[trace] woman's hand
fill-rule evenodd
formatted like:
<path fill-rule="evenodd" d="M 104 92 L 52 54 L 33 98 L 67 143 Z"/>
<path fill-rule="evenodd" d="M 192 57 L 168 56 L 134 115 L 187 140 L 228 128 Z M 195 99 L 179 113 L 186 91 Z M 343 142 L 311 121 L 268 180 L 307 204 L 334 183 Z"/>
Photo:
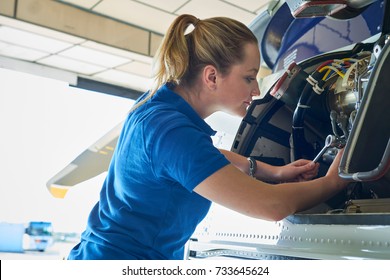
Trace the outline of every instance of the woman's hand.
<path fill-rule="evenodd" d="M 275 175 L 275 179 L 281 182 L 297 182 L 310 180 L 317 176 L 319 167 L 319 163 L 316 163 L 312 161 L 304 159 L 300 159 L 298 160 L 283 166 L 277 167 L 278 169 Z"/>

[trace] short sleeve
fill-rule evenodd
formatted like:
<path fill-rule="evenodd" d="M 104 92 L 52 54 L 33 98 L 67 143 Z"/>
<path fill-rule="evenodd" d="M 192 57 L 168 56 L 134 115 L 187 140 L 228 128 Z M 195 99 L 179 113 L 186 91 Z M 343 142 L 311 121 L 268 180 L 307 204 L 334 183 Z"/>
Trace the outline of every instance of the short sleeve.
<path fill-rule="evenodd" d="M 170 180 L 174 181 L 185 187 L 188 191 L 192 191 L 196 186 L 208 177 L 223 167 L 230 163 L 225 157 L 213 144 L 211 137 L 206 133 L 194 125 L 176 119 L 164 123 L 164 128 L 156 134 L 151 154 L 151 161 L 155 175 Z"/>

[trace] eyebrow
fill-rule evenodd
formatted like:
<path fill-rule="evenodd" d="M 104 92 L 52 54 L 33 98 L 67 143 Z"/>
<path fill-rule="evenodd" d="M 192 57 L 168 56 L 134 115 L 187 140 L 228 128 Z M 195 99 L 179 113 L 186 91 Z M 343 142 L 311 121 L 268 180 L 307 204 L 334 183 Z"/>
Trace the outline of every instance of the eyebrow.
<path fill-rule="evenodd" d="M 259 71 L 259 69 L 255 68 L 253 68 L 249 70 L 246 72 L 251 72 L 258 73 Z"/>

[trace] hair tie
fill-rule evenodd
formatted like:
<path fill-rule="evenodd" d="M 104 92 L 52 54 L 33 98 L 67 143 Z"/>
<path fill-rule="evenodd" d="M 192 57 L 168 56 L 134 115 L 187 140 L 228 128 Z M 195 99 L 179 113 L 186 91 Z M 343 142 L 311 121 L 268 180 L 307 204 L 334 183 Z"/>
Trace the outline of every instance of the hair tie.
<path fill-rule="evenodd" d="M 195 28 L 197 24 L 198 24 L 200 20 L 198 17 L 194 23 L 193 24 Z"/>

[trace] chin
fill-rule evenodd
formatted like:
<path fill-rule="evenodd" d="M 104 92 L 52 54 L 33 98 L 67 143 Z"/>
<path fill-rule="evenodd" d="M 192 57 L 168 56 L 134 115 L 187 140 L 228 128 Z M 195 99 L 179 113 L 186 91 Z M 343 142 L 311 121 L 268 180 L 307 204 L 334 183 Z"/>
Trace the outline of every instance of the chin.
<path fill-rule="evenodd" d="M 246 114 L 247 110 L 247 106 L 240 106 L 242 107 L 229 108 L 231 109 L 225 108 L 225 110 L 220 110 L 230 115 L 239 117 L 243 118 Z"/>

